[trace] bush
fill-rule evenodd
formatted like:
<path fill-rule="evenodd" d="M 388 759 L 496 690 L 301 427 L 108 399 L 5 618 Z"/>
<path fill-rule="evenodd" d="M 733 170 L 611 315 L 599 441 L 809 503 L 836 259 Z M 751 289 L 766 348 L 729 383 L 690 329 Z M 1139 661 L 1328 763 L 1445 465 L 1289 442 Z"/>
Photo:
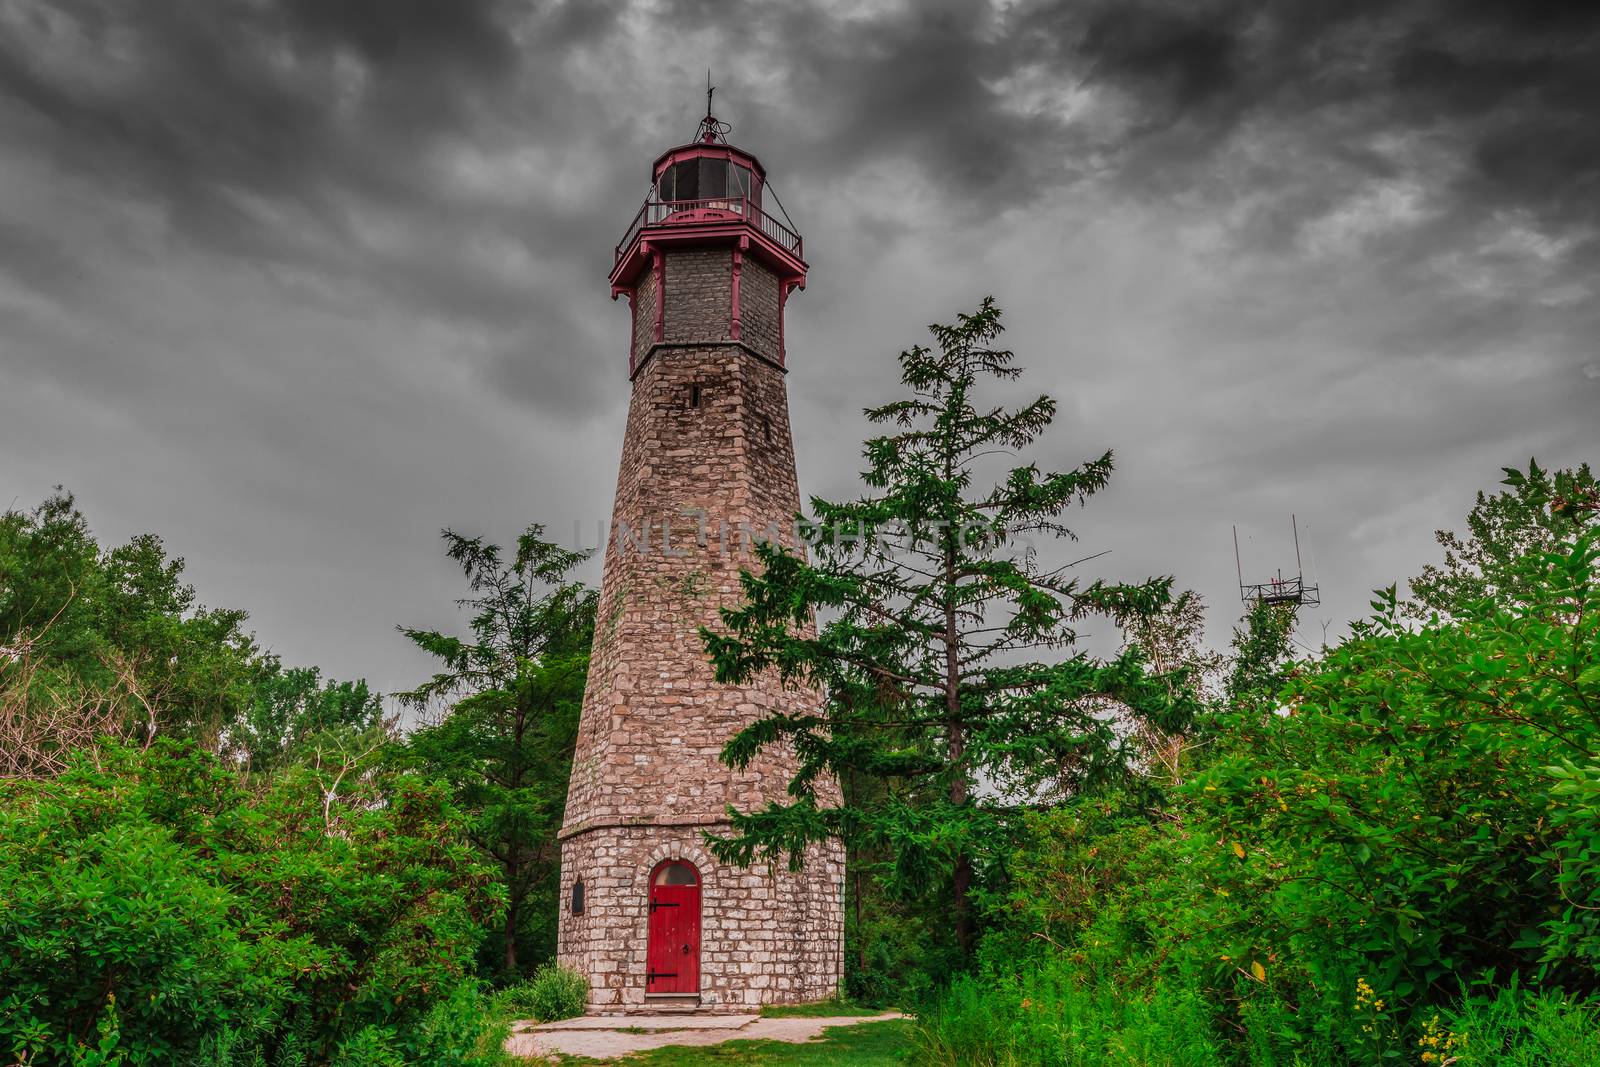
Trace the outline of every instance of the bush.
<path fill-rule="evenodd" d="M 575 970 L 555 962 L 548 962 L 537 969 L 532 977 L 501 992 L 496 999 L 500 1012 L 509 1016 L 537 1019 L 541 1023 L 580 1016 L 585 1013 L 590 989 L 587 979 Z"/>
<path fill-rule="evenodd" d="M 328 798 L 329 779 L 317 767 L 299 768 L 253 793 L 217 758 L 188 745 L 160 741 L 146 753 L 112 748 L 49 782 L 0 782 L 0 1052 L 42 1063 L 73 1061 L 128 1064 L 271 1063 L 381 1062 L 384 1048 L 406 1064 L 461 1064 L 481 1028 L 476 989 L 466 978 L 481 926 L 498 904 L 492 874 L 462 845 L 459 821 L 437 788 L 407 776 L 385 778 L 369 766 L 343 775 L 343 797 Z"/>
<path fill-rule="evenodd" d="M 1179 770 L 1183 781 L 1153 810 L 1114 795 L 1091 795 L 1030 819 L 1024 843 L 1009 863 L 1010 891 L 991 908 L 983 978 L 956 982 L 926 1017 L 922 1055 L 931 1062 L 1018 1064 L 1122 1062 L 1292 1064 L 1580 1063 L 1572 1048 L 1600 1049 L 1600 831 L 1600 539 L 1591 532 L 1553 550 L 1523 557 L 1501 575 L 1514 595 L 1457 604 L 1449 618 L 1405 621 L 1391 590 L 1376 602 L 1377 614 L 1318 662 L 1296 665 L 1275 700 L 1225 711 L 1211 740 Z M 1175 1036 L 1167 1045 L 1146 1045 L 1148 1020 Z"/>
<path fill-rule="evenodd" d="M 1374 1014 L 1392 1024 L 1371 1035 L 1364 1049 L 1350 1049 L 1298 1016 L 1293 1005 L 1273 997 L 1255 997 L 1244 1012 L 1245 1033 L 1226 1036 L 1214 1021 L 1214 1005 L 1201 990 L 1176 977 L 1160 978 L 1141 992 L 1102 978 L 1098 983 L 1060 957 L 1026 966 L 1022 977 L 995 975 L 958 978 L 915 1026 L 912 1062 L 930 1067 L 1140 1067 L 1340 1067 L 1381 1062 L 1436 1067 L 1600 1067 L 1600 1005 L 1579 1003 L 1557 994 L 1529 993 L 1511 985 L 1488 996 L 1461 995 L 1453 1004 L 1402 1020 L 1383 1010 Z"/>
<path fill-rule="evenodd" d="M 1557 995 L 1528 995 L 1515 988 L 1501 989 L 1492 1000 L 1469 1000 L 1464 1006 L 1424 1021 L 1417 1041 L 1418 1055 L 1433 1054 L 1423 1064 L 1446 1064 L 1453 1056 L 1458 1067 L 1600 1067 L 1600 1006 L 1579 1004 Z"/>

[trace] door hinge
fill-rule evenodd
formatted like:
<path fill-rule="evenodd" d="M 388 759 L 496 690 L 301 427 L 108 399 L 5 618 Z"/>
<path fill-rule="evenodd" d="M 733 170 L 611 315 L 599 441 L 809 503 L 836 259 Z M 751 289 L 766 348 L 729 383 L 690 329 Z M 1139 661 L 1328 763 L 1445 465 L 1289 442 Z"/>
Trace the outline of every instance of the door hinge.
<path fill-rule="evenodd" d="M 673 902 L 651 901 L 649 904 L 649 911 L 652 912 L 658 908 L 669 907 L 675 907 L 680 906 L 678 902 Z"/>

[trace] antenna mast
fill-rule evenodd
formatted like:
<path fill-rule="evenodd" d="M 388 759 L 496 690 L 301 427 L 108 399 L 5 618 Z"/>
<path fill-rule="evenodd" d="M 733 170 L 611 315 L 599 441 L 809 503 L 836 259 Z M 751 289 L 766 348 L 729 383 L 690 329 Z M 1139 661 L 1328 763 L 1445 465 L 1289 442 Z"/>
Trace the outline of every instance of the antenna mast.
<path fill-rule="evenodd" d="M 1320 604 L 1320 590 L 1317 584 L 1307 584 L 1304 578 L 1298 534 L 1297 516 L 1291 514 L 1293 540 L 1295 545 L 1297 569 L 1294 577 L 1284 578 L 1280 570 L 1276 578 L 1265 582 L 1248 584 L 1244 582 L 1236 525 L 1234 529 L 1234 542 L 1236 557 L 1236 568 L 1239 576 L 1241 599 L 1248 604 L 1264 603 L 1275 606 L 1288 605 L 1297 609 L 1302 606 L 1315 606 Z"/>

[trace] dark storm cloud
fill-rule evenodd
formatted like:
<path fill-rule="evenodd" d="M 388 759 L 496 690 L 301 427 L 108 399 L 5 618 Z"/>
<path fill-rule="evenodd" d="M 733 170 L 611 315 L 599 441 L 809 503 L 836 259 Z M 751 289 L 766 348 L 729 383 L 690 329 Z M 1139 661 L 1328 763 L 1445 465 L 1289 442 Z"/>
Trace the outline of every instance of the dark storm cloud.
<path fill-rule="evenodd" d="M 1250 194 L 1258 201 L 1233 225 L 1241 242 L 1281 243 L 1365 183 L 1432 164 L 1374 148 L 1383 135 L 1423 138 L 1466 165 L 1429 184 L 1429 209 L 1446 216 L 1497 209 L 1527 209 L 1543 224 L 1594 219 L 1600 201 L 1600 11 L 1593 4 L 1449 2 L 1319 4 L 1176 0 L 1071 1 L 992 10 L 977 3 L 910 4 L 843 17 L 812 5 L 747 5 L 732 19 L 725 4 L 677 3 L 652 14 L 650 34 L 716 33 L 706 53 L 730 57 L 750 102 L 795 110 L 788 182 L 844 182 L 877 163 L 906 163 L 905 179 L 933 190 L 947 219 L 1019 206 L 1093 176 L 1128 194 L 1201 195 L 1224 203 Z M 291 0 L 265 5 L 236 0 L 136 5 L 86 2 L 26 9 L 0 41 L 0 86 L 12 100 L 14 141 L 47 154 L 70 172 L 162 202 L 179 232 L 203 246 L 359 276 L 446 316 L 493 317 L 511 331 L 529 327 L 513 291 L 522 278 L 488 278 L 439 249 L 439 235 L 507 234 L 525 241 L 535 259 L 599 242 L 628 183 L 619 171 L 600 173 L 593 200 L 552 207 L 534 184 L 506 203 L 486 205 L 449 189 L 432 163 L 441 145 L 572 142 L 576 153 L 596 143 L 562 62 L 570 50 L 616 33 L 619 8 L 610 4 L 523 5 L 484 0 Z M 397 231 L 400 237 L 374 247 L 351 207 Z M 897 223 L 864 211 L 864 222 L 894 233 Z"/>
<path fill-rule="evenodd" d="M 137 4 L 83 2 L 17 8 L 0 40 L 0 111 L 11 152 L 30 153 L 108 198 L 156 205 L 179 238 L 209 253 L 312 272 L 340 285 L 380 290 L 420 314 L 463 320 L 510 335 L 530 331 L 537 262 L 596 241 L 601 204 L 579 213 L 542 201 L 537 182 L 494 198 L 454 188 L 438 161 L 452 146 L 499 146 L 509 139 L 558 140 L 574 131 L 561 62 L 564 53 L 607 32 L 616 10 L 601 2 L 524 6 L 485 0 L 292 0 L 266 4 L 224 0 Z M 14 222 L 1 235 L 0 263 L 36 279 L 78 273 L 103 250 L 78 247 L 75 257 Z M 494 267 L 521 244 L 523 272 Z M 487 242 L 500 246 L 492 258 L 477 254 Z"/>
<path fill-rule="evenodd" d="M 16 284 L 39 294 L 60 294 L 74 290 L 82 277 L 83 266 L 64 244 L 42 229 L 0 217 L 0 270 Z"/>
<path fill-rule="evenodd" d="M 715 31 L 724 39 L 705 52 L 747 63 L 798 105 L 807 149 L 796 154 L 802 172 L 835 176 L 882 159 L 906 159 L 952 200 L 1001 190 L 1020 203 L 1092 172 L 1134 187 L 1195 185 L 1197 167 L 1224 159 L 1246 135 L 1269 136 L 1285 158 L 1306 151 L 1376 176 L 1395 165 L 1370 149 L 1374 137 L 1387 131 L 1450 139 L 1472 163 L 1450 191 L 1483 205 L 1525 207 L 1552 218 L 1593 217 L 1600 204 L 1600 9 L 1593 4 L 1470 0 L 1340 4 L 1173 0 L 1020 4 L 1001 13 L 972 3 L 912 4 L 846 18 L 810 5 L 768 5 L 676 4 L 653 15 L 654 32 Z M 440 194 L 420 161 L 435 138 L 466 139 L 512 123 L 536 138 L 562 136 L 574 125 L 558 73 L 565 51 L 614 31 L 618 9 L 608 4 L 519 5 L 485 0 L 286 0 L 278 5 L 212 0 L 169 4 L 69 3 L 31 11 L 0 45 L 0 86 L 36 120 L 35 141 L 70 166 L 165 197 L 191 235 L 231 244 L 252 227 L 236 201 L 241 192 L 260 194 L 325 226 L 340 227 L 339 195 L 348 191 L 393 207 L 439 206 Z M 1016 78 L 1026 71 L 1040 87 L 1098 90 L 1108 98 L 1083 113 L 1066 113 L 1053 99 L 1023 100 Z"/>
<path fill-rule="evenodd" d="M 352 651 L 340 667 L 323 650 L 355 647 L 393 666 L 388 627 L 449 603 L 455 574 L 427 571 L 438 525 L 479 519 L 503 536 L 533 518 L 559 526 L 604 515 L 626 400 L 626 308 L 607 299 L 611 247 L 640 202 L 648 160 L 693 130 L 708 65 L 736 142 L 760 153 L 806 237 L 814 277 L 791 307 L 792 399 L 805 490 L 851 494 L 860 405 L 892 394 L 893 352 L 921 338 L 919 324 L 997 292 L 1033 387 L 1062 397 L 1064 416 L 1041 461 L 1057 466 L 1114 445 L 1130 491 L 1105 513 L 1118 558 L 1205 588 L 1211 548 L 1231 581 L 1228 523 L 1318 507 L 1352 543 L 1328 548 L 1360 611 L 1365 589 L 1413 571 L 1430 527 L 1454 522 L 1466 505 L 1421 493 L 1408 467 L 1445 468 L 1463 503 L 1502 463 L 1594 446 L 1600 206 L 1600 6 L 1463 0 L 1013 0 L 538 2 L 512 0 L 13 0 L 0 4 L 0 443 L 36 486 L 65 482 L 136 529 L 155 525 L 245 584 L 218 597 L 280 613 L 313 655 L 348 674 L 374 670 Z M 328 601 L 326 617 L 306 620 L 303 603 Z"/>
<path fill-rule="evenodd" d="M 1028 196 L 1045 181 L 1060 181 L 1059 160 L 1038 151 L 1058 139 L 1059 120 L 1051 114 L 1025 114 L 1007 107 L 1004 92 L 995 83 L 1009 74 L 1018 57 L 1009 40 L 995 38 L 1005 27 L 986 5 L 948 0 L 880 8 L 868 5 L 842 13 L 814 5 L 751 5 L 730 21 L 722 4 L 685 0 L 662 9 L 655 25 L 721 29 L 727 36 L 741 93 L 767 83 L 775 87 L 766 105 L 792 111 L 797 123 L 786 135 L 795 143 L 789 159 L 790 183 L 834 183 L 851 179 L 863 168 L 883 162 L 908 164 L 905 177 L 927 181 L 947 198 L 949 211 L 964 212 L 969 206 L 962 198 L 1002 189 Z"/>
<path fill-rule="evenodd" d="M 724 5 L 685 1 L 661 10 L 654 26 L 719 32 L 745 85 L 774 85 L 766 104 L 794 112 L 792 175 L 813 181 L 845 178 L 874 163 L 909 163 L 905 176 L 937 189 L 948 212 L 978 214 L 998 203 L 1021 206 L 1078 181 L 1099 177 L 1129 196 L 1202 196 L 1223 204 L 1250 195 L 1261 200 L 1237 225 L 1241 241 L 1269 244 L 1290 239 L 1299 221 L 1323 213 L 1365 182 L 1400 176 L 1447 156 L 1463 165 L 1458 173 L 1429 176 L 1430 208 L 1446 213 L 1526 209 L 1547 225 L 1600 219 L 1600 7 L 1587 2 L 1458 0 L 1325 3 L 1302 0 L 1029 0 L 1000 10 L 973 3 L 916 3 L 838 12 L 813 5 L 751 5 L 729 20 Z M 1410 141 L 1436 149 L 1423 160 L 1406 156 Z"/>
<path fill-rule="evenodd" d="M 288 0 L 283 6 L 297 28 L 322 41 L 356 48 L 365 60 L 382 70 L 448 70 L 453 75 L 497 77 L 511 69 L 517 53 L 507 30 L 504 7 L 498 0 L 453 0 L 448 5 L 426 0 Z"/>
<path fill-rule="evenodd" d="M 1252 132 L 1266 130 L 1286 151 L 1300 141 L 1320 154 L 1379 176 L 1393 167 L 1369 148 L 1384 133 L 1441 138 L 1455 143 L 1470 166 L 1452 185 L 1440 190 L 1477 208 L 1514 207 L 1533 211 L 1551 222 L 1596 219 L 1600 201 L 1600 7 L 1580 0 L 1420 0 L 1416 2 L 1285 3 L 1118 0 L 1040 5 L 1022 16 L 1011 39 L 1020 50 L 1078 69 L 1088 84 L 1124 93 L 1134 106 L 1113 134 L 1123 153 L 1122 177 L 1163 187 L 1194 180 L 1192 165 L 1224 157 Z"/>

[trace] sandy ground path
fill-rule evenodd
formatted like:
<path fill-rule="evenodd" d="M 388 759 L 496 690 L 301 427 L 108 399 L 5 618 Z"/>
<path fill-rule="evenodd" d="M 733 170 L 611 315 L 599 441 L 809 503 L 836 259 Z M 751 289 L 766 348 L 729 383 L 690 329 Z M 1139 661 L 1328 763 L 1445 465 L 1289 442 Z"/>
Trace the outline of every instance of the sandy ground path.
<path fill-rule="evenodd" d="M 542 1025 L 526 1022 L 515 1023 L 505 1047 L 509 1054 L 532 1058 L 548 1057 L 558 1053 L 598 1058 L 611 1058 L 668 1045 L 712 1045 L 735 1039 L 760 1039 L 802 1043 L 818 1038 L 825 1028 L 904 1018 L 899 1012 L 886 1012 L 879 1015 L 802 1018 L 763 1018 L 753 1015 L 715 1016 L 653 1016 L 589 1017 Z"/>

